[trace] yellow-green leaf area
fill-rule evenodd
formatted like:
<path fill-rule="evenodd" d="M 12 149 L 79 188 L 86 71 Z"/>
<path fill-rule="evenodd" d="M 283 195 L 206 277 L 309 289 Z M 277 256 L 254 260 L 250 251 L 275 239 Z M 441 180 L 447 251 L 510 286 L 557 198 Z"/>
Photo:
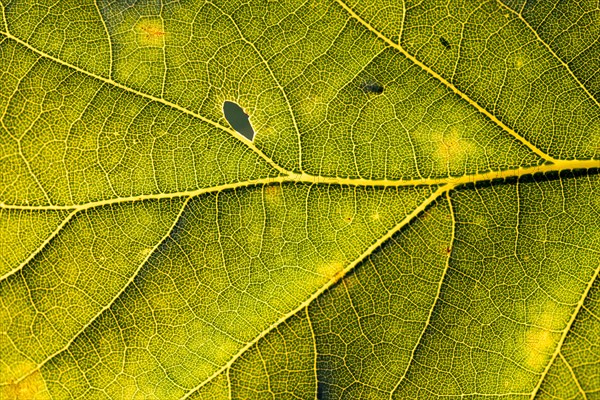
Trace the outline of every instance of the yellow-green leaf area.
<path fill-rule="evenodd" d="M 0 256 L 0 276 L 4 277 L 16 270 L 24 263 L 28 262 L 31 257 L 37 253 L 38 249 L 43 248 L 48 240 L 64 224 L 70 219 L 70 215 L 68 211 L 49 211 L 41 212 L 18 210 L 0 210 L 0 240 L 3 244 L 3 250 Z"/>
<path fill-rule="evenodd" d="M 160 0 L 0 0 L 0 399 L 488 399 L 595 399 L 600 391 L 600 73 L 600 10 L 596 1 L 554 0 L 437 1 L 335 0 L 238 1 Z M 240 135 L 224 114 L 224 102 L 236 103 L 255 136 Z"/>

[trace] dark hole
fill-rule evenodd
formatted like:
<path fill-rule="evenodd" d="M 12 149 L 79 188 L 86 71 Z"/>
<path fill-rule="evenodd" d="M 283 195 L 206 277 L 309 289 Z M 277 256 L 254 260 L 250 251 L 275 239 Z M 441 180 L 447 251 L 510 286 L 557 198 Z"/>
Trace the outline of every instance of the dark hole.
<path fill-rule="evenodd" d="M 233 102 L 229 101 L 225 101 L 223 105 L 223 112 L 226 119 L 234 130 L 235 130 L 243 136 L 248 139 L 252 141 L 254 137 L 254 132 L 250 122 L 249 117 L 239 105 Z"/>
<path fill-rule="evenodd" d="M 449 42 L 444 38 L 442 37 L 440 37 L 440 42 L 448 51 L 451 47 L 451 46 Z"/>
<path fill-rule="evenodd" d="M 383 92 L 383 86 L 380 84 L 374 81 L 367 81 L 362 85 L 362 89 L 365 93 L 369 93 L 380 94 Z"/>

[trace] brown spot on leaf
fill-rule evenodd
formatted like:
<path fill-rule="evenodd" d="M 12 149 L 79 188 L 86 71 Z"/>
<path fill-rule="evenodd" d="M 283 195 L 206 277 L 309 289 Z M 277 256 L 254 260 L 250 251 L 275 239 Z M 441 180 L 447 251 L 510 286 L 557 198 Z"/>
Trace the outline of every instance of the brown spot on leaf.
<path fill-rule="evenodd" d="M 147 37 L 147 38 L 154 37 L 160 37 L 165 35 L 164 31 L 153 26 L 141 26 L 141 29 L 146 33 Z"/>
<path fill-rule="evenodd" d="M 138 43 L 143 46 L 160 47 L 164 45 L 165 38 L 167 34 L 163 27 L 161 19 L 148 19 L 141 22 L 137 24 L 135 29 L 137 36 Z"/>

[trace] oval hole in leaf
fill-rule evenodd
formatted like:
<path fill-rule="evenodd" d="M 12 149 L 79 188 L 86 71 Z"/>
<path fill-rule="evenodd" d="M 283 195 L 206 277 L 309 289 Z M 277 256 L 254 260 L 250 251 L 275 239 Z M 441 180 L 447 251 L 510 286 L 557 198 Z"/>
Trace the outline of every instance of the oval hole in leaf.
<path fill-rule="evenodd" d="M 237 103 L 229 101 L 225 101 L 223 105 L 223 112 L 226 119 L 233 129 L 249 140 L 253 141 L 254 135 L 254 131 L 249 120 L 249 117 L 244 111 Z"/>

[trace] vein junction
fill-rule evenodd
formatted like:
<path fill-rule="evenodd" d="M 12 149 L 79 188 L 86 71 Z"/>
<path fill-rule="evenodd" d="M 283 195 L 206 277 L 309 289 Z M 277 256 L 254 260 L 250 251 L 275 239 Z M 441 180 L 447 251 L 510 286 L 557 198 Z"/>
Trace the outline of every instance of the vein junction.
<path fill-rule="evenodd" d="M 447 191 L 463 185 L 496 180 L 503 180 L 537 174 L 543 174 L 560 173 L 566 171 L 600 169 L 600 160 L 562 160 L 554 163 L 497 171 L 484 172 L 468 175 L 437 178 L 403 179 L 399 180 L 379 179 L 347 178 L 319 176 L 304 173 L 300 174 L 291 172 L 277 177 L 257 179 L 230 183 L 188 191 L 151 194 L 127 197 L 120 197 L 74 205 L 20 205 L 8 204 L 0 202 L 0 208 L 5 209 L 34 210 L 83 210 L 105 205 L 128 202 L 181 197 L 193 197 L 208 193 L 212 193 L 260 185 L 293 183 L 373 187 L 401 187 L 412 186 L 445 185 Z"/>

